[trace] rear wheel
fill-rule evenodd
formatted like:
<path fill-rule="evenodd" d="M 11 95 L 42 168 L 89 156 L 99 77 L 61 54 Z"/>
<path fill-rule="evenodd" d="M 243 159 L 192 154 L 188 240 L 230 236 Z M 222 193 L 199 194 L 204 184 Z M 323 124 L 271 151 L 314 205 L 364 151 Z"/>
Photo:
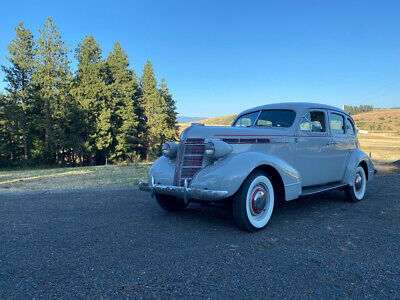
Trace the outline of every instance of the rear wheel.
<path fill-rule="evenodd" d="M 183 199 L 179 199 L 173 196 L 160 194 L 155 194 L 155 197 L 160 207 L 167 211 L 171 212 L 180 211 L 184 210 L 187 206 L 188 205 L 184 203 Z"/>
<path fill-rule="evenodd" d="M 355 174 L 354 179 L 353 186 L 350 186 L 346 187 L 345 191 L 345 195 L 346 199 L 352 202 L 356 202 L 360 201 L 364 198 L 366 190 L 367 180 L 366 175 L 364 169 L 360 166 L 358 166 Z"/>
<path fill-rule="evenodd" d="M 253 232 L 264 228 L 268 222 L 272 214 L 274 205 L 274 189 L 268 175 L 260 171 L 256 171 L 249 176 L 235 195 L 233 201 L 233 213 L 235 221 L 240 228 Z"/>

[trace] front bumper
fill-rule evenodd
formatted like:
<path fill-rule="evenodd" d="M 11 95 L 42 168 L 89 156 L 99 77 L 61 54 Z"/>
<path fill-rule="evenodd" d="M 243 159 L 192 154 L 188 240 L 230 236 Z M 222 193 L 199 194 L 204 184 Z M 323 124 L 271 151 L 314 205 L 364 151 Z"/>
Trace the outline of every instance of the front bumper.
<path fill-rule="evenodd" d="M 192 188 L 188 187 L 185 183 L 185 187 L 165 185 L 154 184 L 154 179 L 152 184 L 141 182 L 139 184 L 139 189 L 143 191 L 160 194 L 175 196 L 175 197 L 184 199 L 186 203 L 189 199 L 193 199 L 207 201 L 215 201 L 220 200 L 227 197 L 229 191 L 223 191 L 211 190 Z"/>

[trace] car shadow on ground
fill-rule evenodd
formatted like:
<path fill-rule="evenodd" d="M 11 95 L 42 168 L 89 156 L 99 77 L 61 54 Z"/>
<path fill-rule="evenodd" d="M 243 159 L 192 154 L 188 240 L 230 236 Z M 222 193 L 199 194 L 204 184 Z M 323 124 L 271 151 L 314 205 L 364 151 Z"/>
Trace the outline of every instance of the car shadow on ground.
<path fill-rule="evenodd" d="M 275 203 L 274 211 L 267 227 L 275 226 L 279 226 L 283 220 L 292 219 L 297 219 L 306 218 L 313 214 L 319 213 L 320 216 L 336 214 L 342 214 L 346 211 L 358 206 L 358 204 L 365 206 L 375 205 L 371 200 L 381 196 L 387 187 L 385 183 L 390 177 L 393 182 L 400 182 L 400 169 L 395 163 L 381 168 L 368 188 L 365 199 L 358 203 L 354 203 L 347 201 L 343 190 L 333 190 L 320 193 L 313 195 L 301 197 L 297 199 L 289 201 L 280 201 Z M 186 210 L 176 215 L 188 222 L 195 224 L 209 224 L 218 225 L 222 227 L 231 227 L 235 225 L 233 218 L 232 209 L 218 205 L 211 205 L 207 206 L 192 202 Z"/>
<path fill-rule="evenodd" d="M 273 214 L 267 228 L 271 226 L 283 226 L 286 219 L 300 219 L 303 217 L 308 217 L 314 212 L 331 212 L 336 210 L 340 213 L 344 207 L 354 204 L 349 202 L 345 199 L 343 191 L 336 190 L 334 191 L 329 191 L 314 195 L 301 197 L 295 200 L 276 203 Z M 210 226 L 213 228 L 218 227 L 219 229 L 241 231 L 235 225 L 232 208 L 216 204 L 210 204 L 190 203 L 188 207 L 183 211 L 172 214 L 174 220 L 179 219 L 182 225 L 194 228 L 197 230 L 204 227 L 204 229 Z M 171 213 L 161 212 L 164 216 L 161 218 L 167 221 L 171 219 Z"/>

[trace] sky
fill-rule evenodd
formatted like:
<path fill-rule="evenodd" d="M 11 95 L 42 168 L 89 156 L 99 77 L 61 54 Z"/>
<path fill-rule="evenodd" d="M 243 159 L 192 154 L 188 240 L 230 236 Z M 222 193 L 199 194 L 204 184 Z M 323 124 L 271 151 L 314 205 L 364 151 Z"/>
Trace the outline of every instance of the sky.
<path fill-rule="evenodd" d="M 165 78 L 169 88 L 177 102 L 178 111 L 181 116 L 211 117 L 237 113 L 251 107 L 270 103 L 294 101 L 318 102 L 338 106 L 368 104 L 377 107 L 400 107 L 400 1 L 374 1 L 362 0 L 352 1 L 304 0 L 202 1 L 54 1 L 7 1 L 2 3 L 0 23 L 0 65 L 6 65 L 7 45 L 14 36 L 14 28 L 22 21 L 38 38 L 38 31 L 49 15 L 58 26 L 62 37 L 69 47 L 73 72 L 76 66 L 73 56 L 73 51 L 84 36 L 92 34 L 103 50 L 103 56 L 107 56 L 115 41 L 119 41 L 128 55 L 132 67 L 139 76 L 146 60 L 151 60 L 158 80 Z M 0 91 L 5 89 L 4 73 L 0 71 Z"/>

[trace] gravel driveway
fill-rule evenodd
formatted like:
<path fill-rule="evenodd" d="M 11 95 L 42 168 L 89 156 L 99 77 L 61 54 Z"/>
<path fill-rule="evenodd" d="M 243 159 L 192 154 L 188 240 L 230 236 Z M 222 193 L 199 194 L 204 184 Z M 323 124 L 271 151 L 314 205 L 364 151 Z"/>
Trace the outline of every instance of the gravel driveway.
<path fill-rule="evenodd" d="M 342 192 L 335 191 L 293 201 L 277 207 L 266 229 L 253 234 L 238 230 L 235 226 L 230 211 L 192 204 L 186 211 L 172 214 L 162 211 L 148 194 L 132 189 L 114 189 L 107 191 L 5 195 L 0 195 L 0 298 L 101 296 L 106 297 L 184 297 L 219 298 L 224 297 L 251 298 L 298 298 L 302 297 L 323 298 L 363 297 L 372 298 L 400 298 L 400 172 L 381 172 L 370 186 L 365 200 L 356 204 L 345 202 Z"/>

